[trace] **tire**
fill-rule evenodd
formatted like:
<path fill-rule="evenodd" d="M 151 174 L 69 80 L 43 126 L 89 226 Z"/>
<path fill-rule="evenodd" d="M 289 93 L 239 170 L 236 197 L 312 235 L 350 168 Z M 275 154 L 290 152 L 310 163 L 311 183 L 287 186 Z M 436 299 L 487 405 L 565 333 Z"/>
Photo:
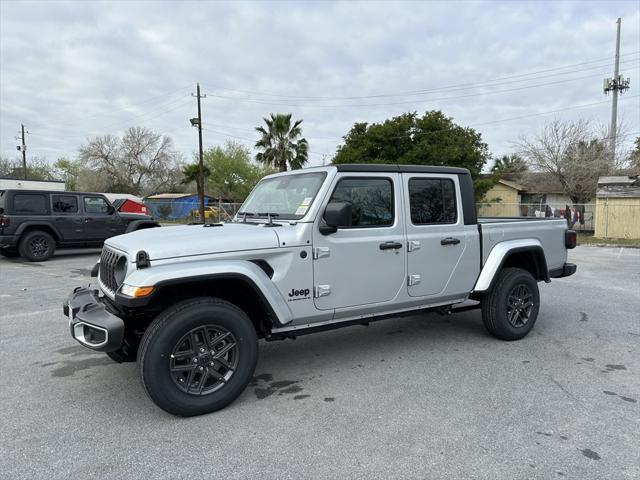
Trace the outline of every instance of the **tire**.
<path fill-rule="evenodd" d="M 538 283 L 528 271 L 517 268 L 505 268 L 498 273 L 493 286 L 482 300 L 482 317 L 485 328 L 496 338 L 508 341 L 518 340 L 526 336 L 533 327 L 537 319 L 540 302 Z"/>
<path fill-rule="evenodd" d="M 258 358 L 257 335 L 252 322 L 242 310 L 227 301 L 209 297 L 200 297 L 178 303 L 159 315 L 146 330 L 141 342 L 137 357 L 139 375 L 145 392 L 158 407 L 174 415 L 187 417 L 205 414 L 222 409 L 233 401 L 243 392 L 253 375 Z M 224 349 L 228 350 L 222 357 L 216 358 Z M 208 342 L 204 338 L 205 331 Z"/>
<path fill-rule="evenodd" d="M 20 256 L 20 254 L 17 250 L 9 248 L 0 248 L 0 255 L 9 258 L 16 258 Z"/>
<path fill-rule="evenodd" d="M 35 230 L 26 233 L 21 239 L 19 243 L 19 252 L 22 257 L 32 262 L 46 261 L 54 255 L 56 244 L 54 238 L 48 233 L 43 231 Z"/>

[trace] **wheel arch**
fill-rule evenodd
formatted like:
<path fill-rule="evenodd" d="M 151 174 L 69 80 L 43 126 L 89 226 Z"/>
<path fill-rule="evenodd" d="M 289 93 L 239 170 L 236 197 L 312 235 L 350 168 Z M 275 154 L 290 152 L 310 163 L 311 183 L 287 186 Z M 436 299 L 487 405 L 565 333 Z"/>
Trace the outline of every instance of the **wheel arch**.
<path fill-rule="evenodd" d="M 134 220 L 129 223 L 125 229 L 125 233 L 129 233 L 138 230 L 142 229 L 160 227 L 159 223 L 155 221 L 146 219 L 144 220 Z"/>
<path fill-rule="evenodd" d="M 273 328 L 278 328 L 290 323 L 293 317 L 291 311 L 279 291 L 262 268 L 251 261 L 233 260 L 235 261 L 210 261 L 202 262 L 195 267 L 185 268 L 185 264 L 158 266 L 149 268 L 135 271 L 124 282 L 128 284 L 138 286 L 155 286 L 154 292 L 149 298 L 131 299 L 116 293 L 116 302 L 128 307 L 141 307 L 155 309 L 163 309 L 173 304 L 191 297 L 208 296 L 219 298 L 234 304 L 243 310 L 253 322 L 259 335 L 268 336 Z"/>
<path fill-rule="evenodd" d="M 60 242 L 63 238 L 54 226 L 45 223 L 31 222 L 25 222 L 20 225 L 15 234 L 17 236 L 21 239 L 24 235 L 32 231 L 43 231 L 49 234 L 53 237 L 56 242 Z"/>
<path fill-rule="evenodd" d="M 540 242 L 536 239 L 520 240 L 503 242 L 496 245 L 490 253 L 484 265 L 474 288 L 473 292 L 483 292 L 489 290 L 493 285 L 498 272 L 505 268 L 513 267 L 522 269 L 527 271 L 538 281 L 543 281 L 548 282 L 550 279 L 544 250 Z"/>

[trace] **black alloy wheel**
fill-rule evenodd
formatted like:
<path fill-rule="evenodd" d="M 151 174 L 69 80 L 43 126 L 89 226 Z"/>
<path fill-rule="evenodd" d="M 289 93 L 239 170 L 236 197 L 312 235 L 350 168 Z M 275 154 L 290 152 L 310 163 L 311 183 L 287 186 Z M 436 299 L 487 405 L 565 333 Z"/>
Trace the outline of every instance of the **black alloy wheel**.
<path fill-rule="evenodd" d="M 514 287 L 509 294 L 507 300 L 507 318 L 510 324 L 515 328 L 520 328 L 526 325 L 530 319 L 532 310 L 535 305 L 533 301 L 533 294 L 526 284 L 519 284 Z"/>
<path fill-rule="evenodd" d="M 179 340 L 171 353 L 169 366 L 172 380 L 179 389 L 186 393 L 193 395 L 207 395 L 213 393 L 221 388 L 230 381 L 237 368 L 239 355 L 237 342 L 233 334 L 221 326 L 211 324 L 192 329 Z"/>

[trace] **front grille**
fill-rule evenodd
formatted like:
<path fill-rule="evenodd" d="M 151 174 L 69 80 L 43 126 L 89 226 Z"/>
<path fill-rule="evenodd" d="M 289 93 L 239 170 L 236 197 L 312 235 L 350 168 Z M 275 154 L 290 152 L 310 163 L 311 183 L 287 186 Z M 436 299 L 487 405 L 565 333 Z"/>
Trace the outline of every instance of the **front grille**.
<path fill-rule="evenodd" d="M 115 275 L 116 266 L 122 255 L 112 250 L 106 246 L 104 246 L 102 252 L 100 261 L 99 276 L 100 281 L 103 287 L 109 291 L 113 295 L 119 286 L 117 283 Z"/>

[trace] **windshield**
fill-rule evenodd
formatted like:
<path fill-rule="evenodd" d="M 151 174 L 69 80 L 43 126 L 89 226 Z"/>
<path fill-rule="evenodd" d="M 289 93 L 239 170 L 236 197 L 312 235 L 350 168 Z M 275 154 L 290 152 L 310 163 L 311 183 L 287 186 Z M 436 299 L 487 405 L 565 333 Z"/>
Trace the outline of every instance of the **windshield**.
<path fill-rule="evenodd" d="M 277 219 L 291 220 L 303 218 L 312 203 L 326 176 L 326 171 L 301 174 L 294 174 L 272 178 L 267 178 L 260 181 L 243 204 L 238 214 L 241 216 L 245 213 L 250 216 L 260 216 L 265 217 L 267 213 L 272 214 L 277 214 Z"/>

